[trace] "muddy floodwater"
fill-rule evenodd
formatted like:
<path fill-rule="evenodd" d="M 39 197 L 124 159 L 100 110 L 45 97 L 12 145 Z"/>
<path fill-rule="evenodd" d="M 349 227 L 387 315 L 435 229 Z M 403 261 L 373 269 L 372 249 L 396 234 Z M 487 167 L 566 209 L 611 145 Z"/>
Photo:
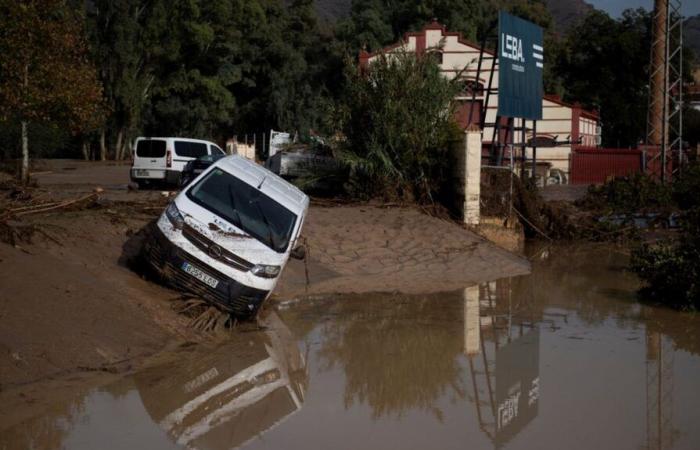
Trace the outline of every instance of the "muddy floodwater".
<path fill-rule="evenodd" d="M 500 280 L 452 292 L 419 296 L 382 294 L 320 297 L 282 302 L 266 313 L 261 330 L 236 331 L 229 341 L 215 345 L 184 347 L 172 358 L 118 382 L 89 392 L 0 432 L 0 449 L 236 449 L 635 449 L 700 449 L 700 320 L 697 316 L 639 304 L 634 296 L 639 281 L 625 270 L 626 256 L 608 247 L 576 246 L 534 250 L 532 275 Z"/>

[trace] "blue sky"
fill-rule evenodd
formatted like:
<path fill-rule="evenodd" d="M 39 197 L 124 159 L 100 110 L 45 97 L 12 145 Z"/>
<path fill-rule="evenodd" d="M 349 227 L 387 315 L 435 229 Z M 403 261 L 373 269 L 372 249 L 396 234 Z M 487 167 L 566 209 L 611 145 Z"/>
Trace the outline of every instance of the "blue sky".
<path fill-rule="evenodd" d="M 604 10 L 614 17 L 619 17 L 621 13 L 624 9 L 631 8 L 643 7 L 646 9 L 653 9 L 654 0 L 585 0 L 589 3 L 595 6 L 596 8 Z M 700 14 L 700 0 L 681 0 L 683 15 L 687 17 Z"/>

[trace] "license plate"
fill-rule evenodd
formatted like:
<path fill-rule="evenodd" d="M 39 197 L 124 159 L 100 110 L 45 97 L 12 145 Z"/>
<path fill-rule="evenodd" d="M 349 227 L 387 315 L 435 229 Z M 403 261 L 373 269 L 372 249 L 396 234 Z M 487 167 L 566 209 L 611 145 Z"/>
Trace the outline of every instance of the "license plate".
<path fill-rule="evenodd" d="M 150 174 L 149 170 L 141 169 L 137 169 L 135 172 L 136 176 L 145 177 L 149 177 L 150 175 Z"/>
<path fill-rule="evenodd" d="M 215 289 L 218 286 L 219 280 L 216 279 L 205 273 L 196 267 L 192 265 L 187 262 L 183 262 L 182 266 L 182 270 Z"/>

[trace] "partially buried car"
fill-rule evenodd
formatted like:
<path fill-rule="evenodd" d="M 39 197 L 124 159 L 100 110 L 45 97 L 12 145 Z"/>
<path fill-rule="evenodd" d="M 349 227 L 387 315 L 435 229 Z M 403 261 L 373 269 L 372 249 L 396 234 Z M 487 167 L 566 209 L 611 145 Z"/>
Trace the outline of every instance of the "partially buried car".
<path fill-rule="evenodd" d="M 216 153 L 214 154 L 201 156 L 196 159 L 190 161 L 185 165 L 180 178 L 180 187 L 185 187 L 215 162 L 223 158 L 228 155 Z"/>
<path fill-rule="evenodd" d="M 290 256 L 304 258 L 304 248 L 297 244 L 308 209 L 309 199 L 302 191 L 258 164 L 234 155 L 219 159 L 181 191 L 168 206 L 152 229 L 152 237 L 146 241 L 144 249 L 148 262 L 166 282 L 214 303 L 238 317 L 247 318 L 254 316 L 276 285 L 280 275 Z"/>

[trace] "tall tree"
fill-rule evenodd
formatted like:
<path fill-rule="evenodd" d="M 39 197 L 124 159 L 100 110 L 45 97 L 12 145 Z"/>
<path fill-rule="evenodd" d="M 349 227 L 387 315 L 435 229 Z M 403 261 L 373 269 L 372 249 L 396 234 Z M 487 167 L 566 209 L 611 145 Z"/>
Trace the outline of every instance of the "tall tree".
<path fill-rule="evenodd" d="M 603 128 L 603 145 L 614 147 L 636 146 L 643 139 L 645 134 L 648 74 L 646 68 L 648 64 L 650 39 L 650 14 L 640 9 L 625 11 L 621 19 L 615 20 L 605 13 L 597 10 L 592 12 L 568 34 L 565 44 L 566 49 L 555 66 L 566 87 L 566 99 L 573 102 L 579 102 L 586 107 L 600 109 Z"/>
<path fill-rule="evenodd" d="M 366 72 L 361 74 L 356 70 L 348 69 L 349 82 L 346 94 L 348 119 L 343 130 L 346 137 L 340 158 L 350 169 L 351 180 L 360 194 L 374 195 L 382 193 L 390 197 L 397 196 L 422 202 L 432 202 L 450 176 L 448 153 L 461 134 L 453 120 L 451 103 L 459 88 L 457 83 L 442 76 L 439 67 L 433 58 L 408 52 L 397 52 L 388 56 L 384 55 L 370 64 Z"/>
<path fill-rule="evenodd" d="M 152 32 L 162 33 L 161 42 L 162 47 L 154 64 L 156 80 L 147 110 L 146 129 L 157 134 L 211 137 L 231 126 L 236 109 L 236 100 L 230 89 L 241 81 L 240 48 L 246 37 L 239 26 L 243 21 L 248 7 L 243 1 L 219 0 L 204 1 L 188 0 L 163 1 L 158 0 L 152 8 L 153 17 L 160 23 Z M 253 21 L 257 19 L 254 15 L 247 18 Z"/>
<path fill-rule="evenodd" d="M 26 183 L 29 178 L 29 155 L 28 126 L 30 122 L 50 122 L 61 121 L 75 131 L 89 129 L 99 124 L 101 118 L 101 88 L 94 68 L 88 60 L 81 18 L 64 0 L 28 0 L 22 1 L 0 0 L 0 114 L 4 120 L 17 120 L 21 127 L 22 164 L 21 179 Z"/>
<path fill-rule="evenodd" d="M 143 108 L 147 101 L 155 80 L 152 66 L 155 55 L 160 47 L 160 35 L 152 29 L 158 26 L 158 21 L 154 18 L 152 4 L 138 0 L 95 0 L 86 4 L 88 30 L 93 56 L 98 63 L 100 79 L 104 87 L 104 94 L 107 105 L 111 113 L 100 133 L 101 150 L 100 155 L 101 159 L 106 159 L 108 143 L 112 143 L 114 159 L 120 159 L 125 156 L 129 141 L 134 137 L 140 127 Z"/>

